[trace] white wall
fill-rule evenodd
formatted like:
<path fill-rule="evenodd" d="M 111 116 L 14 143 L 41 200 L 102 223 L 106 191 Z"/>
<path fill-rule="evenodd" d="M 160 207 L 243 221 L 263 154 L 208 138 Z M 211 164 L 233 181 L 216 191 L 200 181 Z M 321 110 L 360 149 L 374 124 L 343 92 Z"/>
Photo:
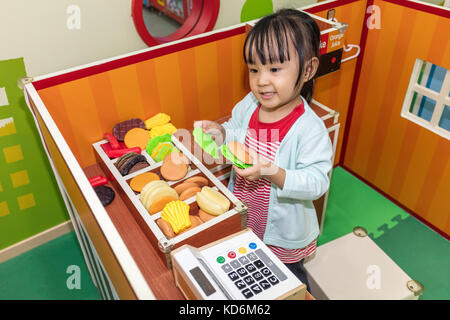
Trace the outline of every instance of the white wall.
<path fill-rule="evenodd" d="M 140 38 L 135 28 L 131 14 L 131 0 L 0 0 L 0 60 L 23 57 L 27 71 L 28 76 L 37 76 L 104 59 L 146 48 L 147 46 Z M 240 23 L 241 10 L 246 0 L 222 0 L 217 22 L 214 29 L 218 29 Z M 316 0 L 273 0 L 274 11 L 284 6 L 298 8 L 316 2 Z M 79 16 L 80 28 L 70 29 L 67 24 L 75 25 Z M 68 12 L 72 5 L 79 10 L 79 15 L 75 12 Z"/>
<path fill-rule="evenodd" d="M 0 60 L 23 57 L 29 76 L 36 76 L 49 73 L 79 65 L 141 49 L 148 47 L 141 39 L 135 29 L 131 14 L 131 0 L 0 0 Z M 76 14 L 66 12 L 71 5 L 77 6 L 80 10 L 80 29 L 68 29 L 67 22 L 75 22 Z"/>

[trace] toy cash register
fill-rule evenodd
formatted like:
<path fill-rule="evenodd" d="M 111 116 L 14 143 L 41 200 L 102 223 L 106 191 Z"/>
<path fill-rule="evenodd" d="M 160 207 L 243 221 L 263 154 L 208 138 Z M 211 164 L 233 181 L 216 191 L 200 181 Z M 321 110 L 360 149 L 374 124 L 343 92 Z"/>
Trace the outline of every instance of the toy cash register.
<path fill-rule="evenodd" d="M 306 287 L 271 251 L 249 228 L 199 248 L 186 245 L 172 251 L 171 256 L 175 280 L 177 285 L 187 299 L 220 300 L 224 299 L 233 300 L 243 300 L 250 299 L 261 300 L 284 299 L 294 299 L 301 300 L 305 299 Z"/>

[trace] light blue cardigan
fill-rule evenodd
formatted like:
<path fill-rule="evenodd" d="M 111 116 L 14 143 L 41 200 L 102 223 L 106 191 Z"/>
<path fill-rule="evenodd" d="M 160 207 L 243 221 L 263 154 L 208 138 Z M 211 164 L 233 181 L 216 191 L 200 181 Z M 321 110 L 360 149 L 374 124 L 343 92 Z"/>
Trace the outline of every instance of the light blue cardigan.
<path fill-rule="evenodd" d="M 305 113 L 295 122 L 282 141 L 274 160 L 275 165 L 286 170 L 286 176 L 283 190 L 272 183 L 270 192 L 269 209 L 266 228 L 263 239 L 264 243 L 289 249 L 303 248 L 312 242 L 319 234 L 319 228 L 315 209 L 312 200 L 317 199 L 325 193 L 329 186 L 329 179 L 327 173 L 332 169 L 332 147 L 328 132 L 323 122 L 310 107 L 304 98 Z M 251 92 L 234 107 L 231 118 L 222 125 L 226 131 L 226 142 L 233 141 L 244 143 L 250 119 L 259 102 Z M 233 192 L 236 172 L 232 170 L 228 188 Z"/>

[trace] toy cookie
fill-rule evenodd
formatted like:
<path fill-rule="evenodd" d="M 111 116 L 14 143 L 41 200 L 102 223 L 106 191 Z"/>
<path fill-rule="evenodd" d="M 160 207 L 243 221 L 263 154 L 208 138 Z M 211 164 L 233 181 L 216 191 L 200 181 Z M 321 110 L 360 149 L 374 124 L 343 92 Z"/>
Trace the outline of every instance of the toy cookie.
<path fill-rule="evenodd" d="M 161 174 L 166 180 L 173 181 L 179 180 L 183 178 L 187 174 L 189 166 L 189 160 L 180 152 L 176 153 L 172 153 L 168 155 L 164 158 L 163 163 L 160 170 Z"/>
<path fill-rule="evenodd" d="M 152 172 L 147 172 L 140 174 L 135 177 L 131 179 L 130 184 L 131 189 L 137 192 L 141 192 L 144 186 L 148 184 L 150 182 L 155 180 L 159 180 L 159 176 L 156 174 Z"/>
<path fill-rule="evenodd" d="M 114 200 L 115 196 L 115 194 L 112 188 L 109 187 L 104 185 L 99 186 L 95 187 L 94 188 L 94 189 L 102 204 L 105 207 L 110 204 Z"/>
<path fill-rule="evenodd" d="M 118 141 L 124 141 L 125 136 L 128 131 L 134 128 L 139 128 L 146 129 L 145 124 L 141 119 L 135 118 L 134 119 L 130 119 L 119 123 L 115 125 L 112 131 L 113 135 L 115 136 Z"/>
<path fill-rule="evenodd" d="M 145 156 L 132 152 L 126 154 L 119 158 L 115 164 L 115 165 L 119 171 L 123 176 L 128 175 L 130 171 L 136 164 L 140 162 L 144 162 L 147 163 L 146 160 Z"/>
<path fill-rule="evenodd" d="M 127 147 L 128 148 L 139 147 L 143 150 L 145 149 L 150 139 L 150 135 L 149 131 L 141 128 L 133 128 L 126 133 L 124 138 L 124 142 Z"/>

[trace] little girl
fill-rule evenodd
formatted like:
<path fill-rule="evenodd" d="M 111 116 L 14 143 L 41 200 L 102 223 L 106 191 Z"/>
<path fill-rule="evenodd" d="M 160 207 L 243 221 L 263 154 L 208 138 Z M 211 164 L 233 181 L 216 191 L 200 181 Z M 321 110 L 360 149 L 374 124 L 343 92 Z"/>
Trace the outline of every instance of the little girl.
<path fill-rule="evenodd" d="M 216 141 L 237 141 L 243 143 L 253 159 L 253 166 L 244 170 L 233 165 L 229 186 L 238 199 L 248 204 L 247 226 L 267 244 L 275 254 L 303 283 L 308 284 L 303 266 L 303 259 L 315 252 L 319 228 L 313 201 L 325 193 L 330 185 L 327 174 L 331 168 L 332 148 L 328 132 L 323 122 L 311 109 L 309 105 L 312 99 L 315 77 L 319 62 L 319 52 L 320 34 L 318 26 L 310 16 L 297 10 L 283 9 L 258 21 L 248 34 L 244 44 L 244 59 L 248 67 L 251 92 L 233 108 L 231 119 L 221 125 L 214 122 L 205 120 L 201 122 L 202 128 L 205 132 L 212 134 Z"/>

